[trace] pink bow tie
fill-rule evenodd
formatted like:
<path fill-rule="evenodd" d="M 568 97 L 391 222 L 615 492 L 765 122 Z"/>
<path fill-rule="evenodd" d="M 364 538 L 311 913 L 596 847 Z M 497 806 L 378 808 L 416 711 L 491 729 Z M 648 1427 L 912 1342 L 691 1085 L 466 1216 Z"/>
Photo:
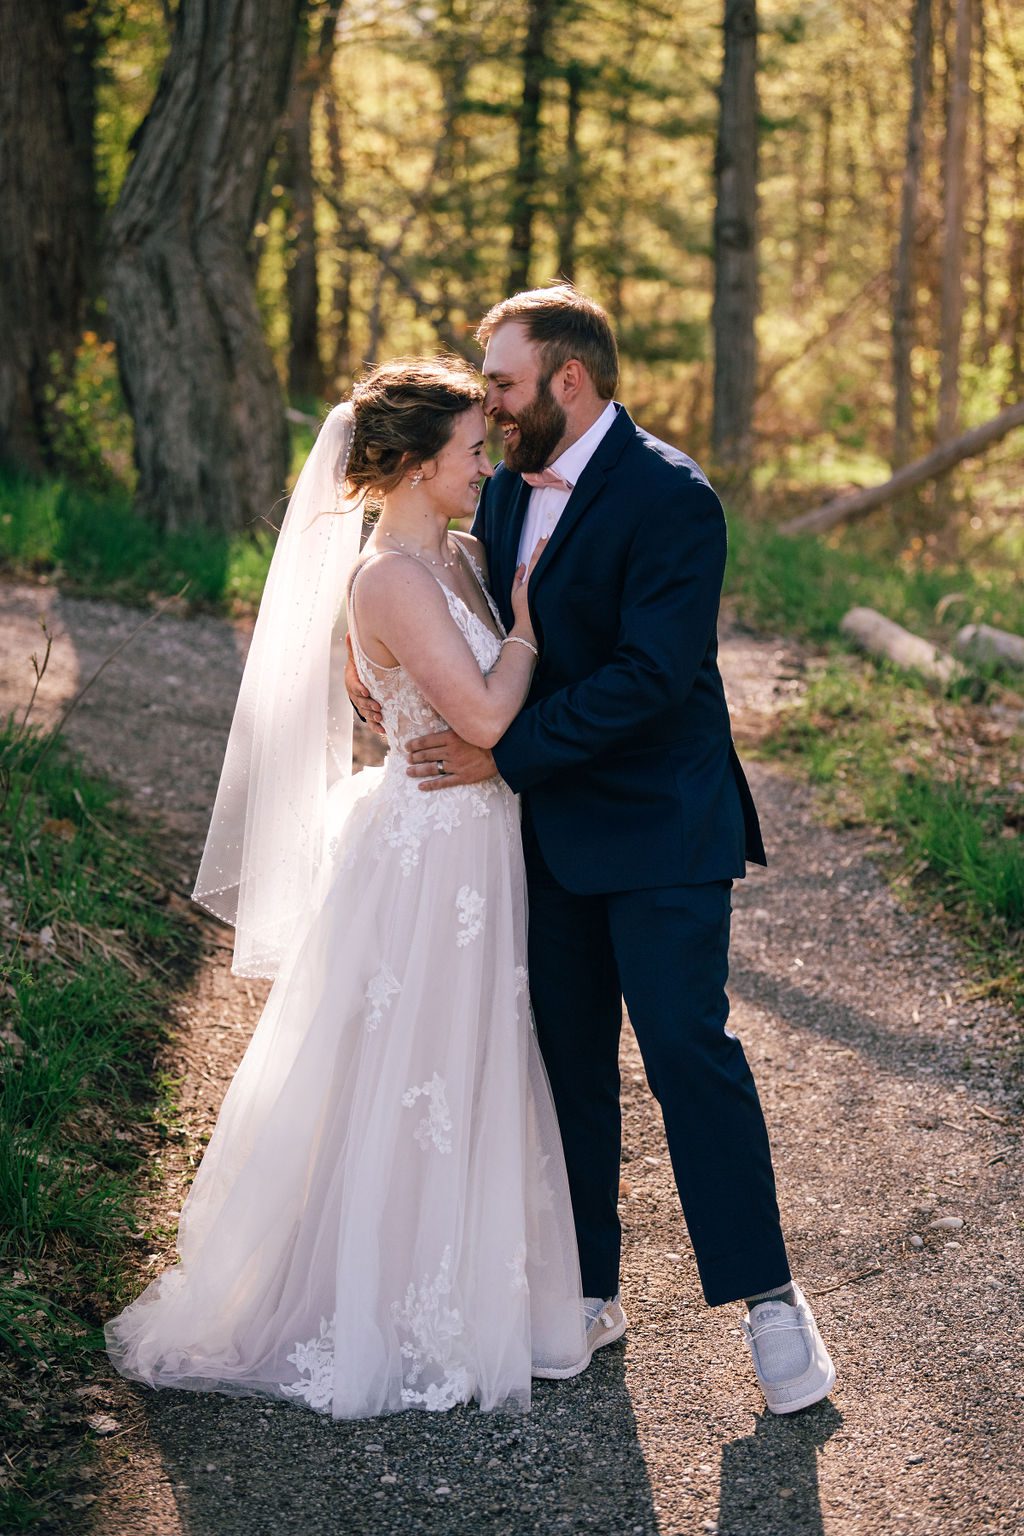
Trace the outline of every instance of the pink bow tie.
<path fill-rule="evenodd" d="M 546 468 L 540 472 L 533 473 L 521 472 L 521 479 L 532 488 L 553 488 L 569 492 L 574 488 L 573 484 L 555 471 L 550 468 Z"/>

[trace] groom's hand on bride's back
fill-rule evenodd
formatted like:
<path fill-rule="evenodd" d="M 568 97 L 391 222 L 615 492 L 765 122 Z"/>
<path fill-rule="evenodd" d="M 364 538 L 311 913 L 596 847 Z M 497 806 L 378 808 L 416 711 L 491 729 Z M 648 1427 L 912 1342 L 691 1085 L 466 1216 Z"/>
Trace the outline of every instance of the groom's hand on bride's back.
<path fill-rule="evenodd" d="M 384 735 L 381 707 L 365 687 L 360 679 L 353 659 L 351 639 L 346 633 L 347 658 L 344 677 L 345 687 L 353 708 L 359 717 L 373 730 L 379 734 Z"/>
<path fill-rule="evenodd" d="M 493 777 L 497 771 L 492 753 L 487 749 L 472 745 L 449 729 L 412 740 L 407 747 L 409 765 L 406 775 L 421 779 L 420 790 L 434 790 L 475 783 Z"/>

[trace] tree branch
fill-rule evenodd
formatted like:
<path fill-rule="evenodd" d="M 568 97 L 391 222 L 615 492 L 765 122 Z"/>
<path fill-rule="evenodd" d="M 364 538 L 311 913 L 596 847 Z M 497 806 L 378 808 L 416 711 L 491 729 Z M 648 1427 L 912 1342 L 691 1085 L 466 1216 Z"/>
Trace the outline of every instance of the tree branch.
<path fill-rule="evenodd" d="M 925 482 L 943 476 L 963 460 L 979 454 L 1012 431 L 1024 425 L 1024 401 L 1019 401 L 985 423 L 940 445 L 927 455 L 907 465 L 881 485 L 846 493 L 782 525 L 778 531 L 787 535 L 808 532 L 823 532 L 839 524 L 857 520 L 884 504 Z"/>

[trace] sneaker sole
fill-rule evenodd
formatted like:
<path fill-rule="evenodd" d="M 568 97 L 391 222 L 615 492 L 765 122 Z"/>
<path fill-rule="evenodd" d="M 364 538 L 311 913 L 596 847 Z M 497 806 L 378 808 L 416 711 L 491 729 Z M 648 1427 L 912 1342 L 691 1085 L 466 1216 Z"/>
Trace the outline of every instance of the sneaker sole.
<path fill-rule="evenodd" d="M 581 1361 L 569 1367 L 561 1368 L 534 1366 L 531 1370 L 531 1378 L 546 1380 L 560 1380 L 569 1379 L 583 1372 L 590 1364 L 591 1356 L 589 1352 Z"/>
<path fill-rule="evenodd" d="M 814 1405 L 829 1395 L 835 1385 L 836 1377 L 835 1365 L 830 1363 L 830 1367 L 825 1383 L 803 1397 L 795 1401 L 777 1405 L 772 1404 L 766 1397 L 766 1404 L 770 1412 L 776 1415 L 785 1415 L 794 1413 Z"/>

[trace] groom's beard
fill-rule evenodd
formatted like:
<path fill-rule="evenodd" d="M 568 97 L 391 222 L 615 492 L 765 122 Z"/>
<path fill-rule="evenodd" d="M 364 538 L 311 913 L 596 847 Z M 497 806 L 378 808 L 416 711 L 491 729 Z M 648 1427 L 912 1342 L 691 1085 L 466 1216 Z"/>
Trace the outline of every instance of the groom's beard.
<path fill-rule="evenodd" d="M 533 473 L 545 468 L 566 431 L 567 423 L 566 413 L 556 402 L 550 390 L 550 380 L 541 379 L 534 400 L 514 417 L 500 411 L 495 418 L 499 426 L 514 420 L 519 430 L 518 436 L 510 443 L 505 444 L 503 451 L 504 464 L 511 471 Z"/>

